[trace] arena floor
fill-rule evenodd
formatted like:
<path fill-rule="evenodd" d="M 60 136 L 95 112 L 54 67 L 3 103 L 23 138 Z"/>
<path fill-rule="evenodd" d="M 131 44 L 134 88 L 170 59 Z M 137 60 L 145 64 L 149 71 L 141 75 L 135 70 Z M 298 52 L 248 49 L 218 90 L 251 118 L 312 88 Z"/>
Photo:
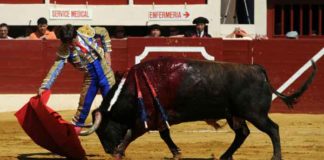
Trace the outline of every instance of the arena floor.
<path fill-rule="evenodd" d="M 280 129 L 283 159 L 288 160 L 322 160 L 324 157 L 324 115 L 288 114 L 271 114 L 272 119 L 279 124 Z M 182 150 L 183 154 L 183 159 L 188 160 L 208 160 L 214 157 L 218 158 L 227 148 L 233 140 L 234 134 L 227 126 L 216 131 L 212 128 L 203 122 L 196 122 L 194 123 L 186 123 L 170 127 L 172 135 L 174 140 Z M 41 160 L 54 160 L 65 159 L 62 157 L 54 155 L 34 144 L 21 128 L 12 113 L 0 113 L 0 160 L 8 160 L 15 159 L 26 160 L 32 159 Z M 169 159 L 172 157 L 166 146 L 162 141 L 157 132 L 148 133 L 138 139 L 129 146 L 126 153 L 126 159 L 144 160 L 145 159 Z M 249 124 L 251 134 L 240 149 L 236 153 L 233 157 L 237 160 L 257 160 L 270 159 L 272 154 L 272 146 L 270 140 L 267 135 L 259 131 L 254 127 Z M 88 137 L 81 137 L 83 146 L 87 153 L 87 158 L 91 160 L 108 159 L 112 159 L 109 155 L 105 154 L 96 135 L 92 135 Z M 64 111 L 60 113 L 68 120 L 75 111 Z"/>

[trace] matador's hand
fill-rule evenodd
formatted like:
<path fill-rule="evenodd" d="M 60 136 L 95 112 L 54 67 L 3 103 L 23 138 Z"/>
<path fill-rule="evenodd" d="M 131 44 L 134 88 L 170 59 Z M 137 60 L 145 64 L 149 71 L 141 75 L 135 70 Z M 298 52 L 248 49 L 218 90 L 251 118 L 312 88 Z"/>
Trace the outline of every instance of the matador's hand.
<path fill-rule="evenodd" d="M 39 96 L 41 96 L 42 92 L 43 92 L 47 89 L 41 88 L 39 88 L 38 93 Z"/>

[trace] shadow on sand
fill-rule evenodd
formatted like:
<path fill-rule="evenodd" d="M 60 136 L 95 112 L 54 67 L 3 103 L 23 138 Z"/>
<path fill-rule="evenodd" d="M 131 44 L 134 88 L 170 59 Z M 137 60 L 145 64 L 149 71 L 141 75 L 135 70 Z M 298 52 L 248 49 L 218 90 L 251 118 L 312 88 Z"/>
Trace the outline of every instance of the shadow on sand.
<path fill-rule="evenodd" d="M 58 155 L 51 153 L 30 153 L 28 154 L 21 154 L 16 158 L 19 160 L 66 160 L 66 158 L 58 156 Z M 49 158 L 49 156 L 52 157 L 58 157 L 56 158 Z"/>
<path fill-rule="evenodd" d="M 18 156 L 17 157 L 18 160 L 71 160 L 69 159 L 49 152 L 47 153 L 37 153 L 21 154 Z M 219 160 L 217 159 L 212 156 L 210 157 L 202 158 L 184 157 L 180 158 L 180 160 Z M 163 160 L 174 160 L 174 158 L 168 157 L 164 157 Z M 86 159 L 93 157 L 96 157 L 96 155 L 86 155 Z"/>
<path fill-rule="evenodd" d="M 179 160 L 216 160 L 218 159 L 210 158 L 182 158 Z M 166 158 L 163 160 L 175 160 L 172 158 Z"/>
<path fill-rule="evenodd" d="M 219 160 L 212 155 L 211 157 L 202 158 L 201 156 L 201 158 L 187 157 L 181 157 L 180 160 Z M 174 158 L 165 157 L 163 160 L 174 160 Z"/>
<path fill-rule="evenodd" d="M 67 158 L 59 156 L 59 155 L 48 152 L 49 153 L 33 153 L 25 154 L 21 154 L 18 156 L 17 157 L 18 160 L 72 160 L 69 158 Z M 91 155 L 86 155 L 85 159 L 92 158 L 90 157 L 95 157 L 98 155 L 94 155 L 90 154 Z"/>

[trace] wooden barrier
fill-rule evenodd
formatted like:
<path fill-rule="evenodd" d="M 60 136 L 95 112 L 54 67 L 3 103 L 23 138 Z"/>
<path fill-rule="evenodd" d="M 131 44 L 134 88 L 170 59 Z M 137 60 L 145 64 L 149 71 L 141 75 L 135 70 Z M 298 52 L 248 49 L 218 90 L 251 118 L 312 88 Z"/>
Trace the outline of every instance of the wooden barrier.
<path fill-rule="evenodd" d="M 164 56 L 171 56 L 204 59 L 204 55 L 200 53 L 200 49 L 205 49 L 206 53 L 209 57 L 213 57 L 217 60 L 248 64 L 255 63 L 263 65 L 267 70 L 272 84 L 275 88 L 279 88 L 283 83 L 311 58 L 324 47 L 323 40 L 274 40 L 252 41 L 245 41 L 214 39 L 202 38 L 203 39 L 187 38 L 129 38 L 126 40 L 113 40 L 112 65 L 113 70 L 123 72 L 128 68 L 134 65 L 136 57 L 142 56 L 146 48 L 148 54 L 142 58 L 143 61 L 154 58 Z M 0 54 L 4 56 L 0 60 L 0 94 L 12 94 L 35 93 L 40 85 L 41 81 L 45 76 L 54 61 L 56 49 L 59 45 L 59 41 L 40 41 L 18 40 L 5 40 L 0 42 Z M 294 110 L 289 111 L 285 105 L 277 99 L 273 102 L 272 112 L 278 112 L 307 113 L 324 113 L 324 100 L 323 96 L 324 84 L 324 58 L 317 60 L 318 72 L 313 83 L 302 98 Z M 54 93 L 79 93 L 82 81 L 82 73 L 75 69 L 68 63 L 55 83 L 52 89 Z M 289 94 L 296 90 L 310 74 L 310 69 L 305 74 L 301 75 L 284 93 Z M 197 52 L 187 53 L 186 51 L 166 52 L 163 47 L 172 47 L 176 49 L 190 47 L 198 48 Z M 151 52 L 149 48 L 161 48 Z"/>
<path fill-rule="evenodd" d="M 73 4 L 86 5 L 88 3 L 90 5 L 126 5 L 128 4 L 128 0 L 67 0 L 69 1 L 65 0 L 50 0 L 50 3 L 62 4 L 66 4 L 70 5 Z"/>

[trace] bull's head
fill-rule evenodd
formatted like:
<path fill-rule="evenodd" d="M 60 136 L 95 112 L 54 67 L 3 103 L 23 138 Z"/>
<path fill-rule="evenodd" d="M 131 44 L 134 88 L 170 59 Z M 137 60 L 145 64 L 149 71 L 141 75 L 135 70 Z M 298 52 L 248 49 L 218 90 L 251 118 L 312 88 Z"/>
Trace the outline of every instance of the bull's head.
<path fill-rule="evenodd" d="M 93 116 L 95 120 L 93 127 L 87 130 L 91 132 L 95 131 L 92 129 L 95 129 L 96 133 L 98 136 L 102 145 L 104 148 L 105 152 L 110 153 L 108 154 L 113 154 L 118 145 L 120 144 L 124 137 L 126 133 L 128 128 L 129 128 L 128 125 L 122 124 L 108 117 L 112 117 L 111 113 L 107 112 L 102 112 L 98 109 L 94 111 L 93 112 Z M 101 123 L 97 126 L 96 124 L 97 118 L 101 118 L 99 117 L 102 116 Z M 98 116 L 96 115 L 100 115 L 101 116 Z"/>
<path fill-rule="evenodd" d="M 125 75 L 124 78 L 114 85 L 104 99 L 100 107 L 92 112 L 93 120 L 93 125 L 86 130 L 82 130 L 80 133 L 80 136 L 86 136 L 96 132 L 106 152 L 112 154 L 117 146 L 120 144 L 126 133 L 129 128 L 134 121 L 136 110 L 134 110 L 133 102 L 134 98 L 134 94 L 130 94 L 128 86 L 126 83 L 123 89 L 123 79 L 126 80 Z M 108 108 L 114 105 L 110 112 Z M 117 101 L 116 95 L 119 99 Z"/>
<path fill-rule="evenodd" d="M 79 135 L 82 136 L 87 136 L 91 134 L 97 130 L 100 125 L 100 124 L 102 120 L 102 115 L 100 111 L 99 110 L 95 110 L 93 113 L 93 118 L 94 122 L 93 125 L 91 125 L 83 127 L 84 128 L 90 128 L 87 130 L 82 130 Z M 105 102 L 103 102 L 100 108 L 105 108 L 104 106 L 108 104 L 107 101 L 108 98 L 109 104 L 113 103 L 110 101 L 113 99 L 113 96 L 117 96 L 119 95 L 115 95 L 118 88 L 122 88 L 121 83 L 123 75 L 125 75 L 123 79 L 125 80 L 127 75 L 128 74 L 124 74 L 117 72 L 116 72 L 115 76 L 118 83 L 118 85 L 116 85 L 113 87 L 111 89 L 105 99 L 106 99 Z M 112 102 L 114 103 L 116 102 Z M 117 86 L 119 87 L 116 87 Z"/>
<path fill-rule="evenodd" d="M 92 114 L 94 121 L 93 125 L 90 128 L 86 130 L 82 130 L 79 135 L 82 136 L 87 136 L 93 133 L 94 132 L 96 132 L 104 148 L 105 152 L 110 153 L 108 154 L 113 154 L 115 149 L 120 143 L 124 137 L 128 128 L 128 126 L 127 125 L 123 125 L 110 119 L 109 117 L 109 113 L 101 113 L 99 109 L 95 109 Z"/>

